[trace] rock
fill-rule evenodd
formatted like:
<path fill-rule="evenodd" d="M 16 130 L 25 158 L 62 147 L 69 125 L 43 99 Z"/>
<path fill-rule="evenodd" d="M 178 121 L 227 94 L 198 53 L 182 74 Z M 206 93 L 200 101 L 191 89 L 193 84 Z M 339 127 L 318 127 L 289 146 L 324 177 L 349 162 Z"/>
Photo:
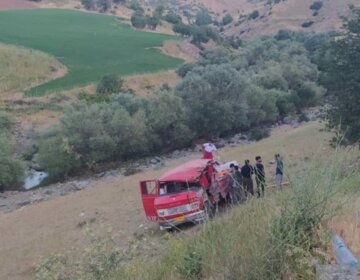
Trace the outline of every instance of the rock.
<path fill-rule="evenodd" d="M 154 170 L 159 170 L 165 166 L 166 165 L 162 162 L 158 162 L 160 163 L 155 164 L 152 166 Z"/>
<path fill-rule="evenodd" d="M 102 172 L 97 174 L 96 175 L 97 178 L 101 178 L 105 176 L 106 172 Z"/>
<path fill-rule="evenodd" d="M 31 200 L 29 198 L 28 200 L 24 200 L 17 203 L 17 206 L 21 207 L 31 204 Z"/>
<path fill-rule="evenodd" d="M 290 125 L 293 119 L 291 117 L 287 116 L 288 117 L 284 117 L 282 121 L 284 125 L 285 124 Z"/>
<path fill-rule="evenodd" d="M 159 162 L 154 158 L 150 160 L 150 164 L 156 164 Z"/>

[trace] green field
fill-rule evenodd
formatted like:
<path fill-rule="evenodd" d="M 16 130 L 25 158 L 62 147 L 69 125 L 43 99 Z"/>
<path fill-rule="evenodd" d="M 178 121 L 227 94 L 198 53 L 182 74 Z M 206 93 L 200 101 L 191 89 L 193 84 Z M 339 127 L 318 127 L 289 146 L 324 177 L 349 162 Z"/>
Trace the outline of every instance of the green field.
<path fill-rule="evenodd" d="M 0 11 L 0 42 L 22 46 L 42 51 L 51 54 L 68 67 L 69 73 L 64 77 L 41 85 L 30 90 L 28 95 L 41 95 L 47 92 L 67 89 L 97 81 L 103 76 L 107 74 L 130 75 L 128 74 L 151 72 L 174 68 L 180 64 L 181 60 L 162 55 L 155 47 L 160 47 L 163 41 L 176 38 L 172 36 L 136 31 L 122 24 L 116 17 L 68 10 L 52 9 L 39 9 L 35 10 L 16 10 Z"/>

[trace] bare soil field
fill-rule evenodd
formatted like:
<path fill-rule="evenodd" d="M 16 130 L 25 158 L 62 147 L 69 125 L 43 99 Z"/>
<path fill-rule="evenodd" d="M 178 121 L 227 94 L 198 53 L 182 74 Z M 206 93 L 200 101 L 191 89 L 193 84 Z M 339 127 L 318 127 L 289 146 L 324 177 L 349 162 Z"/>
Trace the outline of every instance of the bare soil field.
<path fill-rule="evenodd" d="M 163 234 L 158 231 L 157 225 L 146 222 L 143 211 L 137 184 L 139 180 L 156 178 L 167 170 L 189 159 L 183 158 L 170 162 L 165 168 L 158 170 L 150 169 L 142 173 L 126 177 L 120 175 L 107 178 L 89 178 L 91 187 L 81 191 L 52 199 L 47 201 L 25 206 L 11 213 L 0 213 L 0 230 L 1 234 L 0 243 L 0 279 L 4 280 L 13 279 L 32 279 L 34 266 L 44 258 L 54 254 L 79 254 L 89 244 L 89 240 L 84 231 L 83 224 L 90 224 L 93 231 L 100 237 L 110 233 L 115 235 L 119 247 L 126 248 L 132 244 L 136 233 L 140 227 L 147 227 L 156 234 L 147 237 L 147 244 L 156 244 L 164 239 Z M 223 160 L 235 159 L 241 162 L 248 158 L 252 160 L 258 154 L 263 156 L 269 182 L 272 183 L 273 171 L 274 167 L 271 163 L 275 151 L 284 154 L 286 166 L 300 164 L 310 157 L 323 155 L 330 149 L 327 141 L 329 134 L 325 132 L 318 132 L 322 125 L 317 123 L 310 123 L 300 127 L 282 126 L 275 129 L 271 137 L 250 145 L 221 149 L 219 153 Z M 191 157 L 199 157 L 199 154 L 195 154 Z"/>
<path fill-rule="evenodd" d="M 32 3 L 26 0 L 0 0 L 0 10 L 13 9 L 18 9 L 31 8 L 35 8 L 36 6 Z"/>

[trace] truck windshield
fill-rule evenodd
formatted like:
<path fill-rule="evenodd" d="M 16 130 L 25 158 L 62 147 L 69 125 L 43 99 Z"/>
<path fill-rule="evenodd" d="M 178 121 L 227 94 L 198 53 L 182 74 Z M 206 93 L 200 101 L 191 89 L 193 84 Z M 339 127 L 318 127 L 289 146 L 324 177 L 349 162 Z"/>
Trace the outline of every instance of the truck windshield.
<path fill-rule="evenodd" d="M 177 182 L 168 182 L 164 183 L 161 183 L 160 186 L 160 196 L 162 196 L 179 193 L 191 190 L 196 190 L 200 188 L 201 186 L 197 183 Z"/>

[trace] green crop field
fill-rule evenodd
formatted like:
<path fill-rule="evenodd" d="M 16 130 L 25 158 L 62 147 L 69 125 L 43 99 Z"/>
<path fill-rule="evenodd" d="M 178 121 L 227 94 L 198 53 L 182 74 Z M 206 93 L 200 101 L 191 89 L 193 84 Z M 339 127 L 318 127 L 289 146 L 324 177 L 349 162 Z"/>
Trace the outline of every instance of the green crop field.
<path fill-rule="evenodd" d="M 68 10 L 52 9 L 37 9 L 35 10 L 16 10 L 0 11 L 0 42 L 22 46 L 46 52 L 54 56 L 62 63 L 68 67 L 69 73 L 62 78 L 54 80 L 31 89 L 27 94 L 32 95 L 41 95 L 47 92 L 52 92 L 99 81 L 103 75 L 110 74 L 127 75 L 137 73 L 142 73 L 174 68 L 180 64 L 181 60 L 163 55 L 155 48 L 161 46 L 164 40 L 177 38 L 172 36 L 136 31 L 122 24 L 116 17 Z"/>

